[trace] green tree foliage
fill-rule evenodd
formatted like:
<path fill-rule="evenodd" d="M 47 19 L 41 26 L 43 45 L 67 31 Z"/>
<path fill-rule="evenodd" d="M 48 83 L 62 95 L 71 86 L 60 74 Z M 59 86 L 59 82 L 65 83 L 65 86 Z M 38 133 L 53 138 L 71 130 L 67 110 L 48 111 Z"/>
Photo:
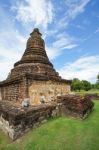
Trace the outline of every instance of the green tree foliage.
<path fill-rule="evenodd" d="M 81 81 L 77 78 L 74 78 L 72 81 L 72 85 L 71 86 L 72 90 L 76 91 L 79 90 L 80 91 L 82 87 Z"/>
<path fill-rule="evenodd" d="M 99 83 L 99 73 L 97 76 L 97 80 Z"/>
<path fill-rule="evenodd" d="M 83 80 L 81 81 L 82 87 L 82 89 L 86 91 L 90 90 L 92 88 L 91 83 L 85 80 Z"/>
<path fill-rule="evenodd" d="M 72 81 L 72 85 L 71 86 L 72 90 L 77 91 L 83 90 L 87 91 L 91 89 L 92 87 L 91 83 L 85 80 L 80 81 L 78 78 L 74 78 Z"/>
<path fill-rule="evenodd" d="M 97 82 L 96 85 L 96 89 L 99 89 L 99 82 Z"/>
<path fill-rule="evenodd" d="M 97 76 L 97 81 L 95 86 L 97 90 L 98 88 L 99 90 L 99 73 Z"/>
<path fill-rule="evenodd" d="M 92 89 L 96 89 L 96 84 L 91 84 Z"/>
<path fill-rule="evenodd" d="M 72 81 L 71 89 L 75 91 L 78 91 L 83 90 L 87 91 L 91 89 L 99 89 L 99 73 L 97 76 L 97 82 L 94 84 L 92 84 L 88 81 L 84 80 L 80 81 L 78 78 L 74 78 Z"/>

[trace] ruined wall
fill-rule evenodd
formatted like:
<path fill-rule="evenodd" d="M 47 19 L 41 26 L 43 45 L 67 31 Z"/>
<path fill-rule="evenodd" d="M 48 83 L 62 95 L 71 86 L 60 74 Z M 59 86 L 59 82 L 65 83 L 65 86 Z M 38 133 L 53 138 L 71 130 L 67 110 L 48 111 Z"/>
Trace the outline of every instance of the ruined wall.
<path fill-rule="evenodd" d="M 7 85 L 1 88 L 1 94 L 2 100 L 9 100 L 9 101 L 13 100 L 17 100 L 18 99 L 19 91 L 19 84 L 10 84 L 12 85 Z"/>
<path fill-rule="evenodd" d="M 33 81 L 31 86 L 29 88 L 29 95 L 31 104 L 40 104 L 42 99 L 44 99 L 45 102 L 47 102 L 55 100 L 57 96 L 65 95 L 69 93 L 70 91 L 70 85 L 66 84 L 66 83 L 51 81 Z"/>
<path fill-rule="evenodd" d="M 26 78 L 22 78 L 24 79 L 19 82 L 17 79 L 17 82 L 11 83 L 4 85 L 0 88 L 1 90 L 1 98 L 2 100 L 15 101 L 20 101 L 20 102 L 25 98 L 29 96 L 27 96 L 28 94 L 28 87 Z"/>
<path fill-rule="evenodd" d="M 2 100 L 1 91 L 1 87 L 0 90 L 0 100 Z"/>
<path fill-rule="evenodd" d="M 6 102 L 1 101 L 0 104 L 0 129 L 1 129 L 13 140 L 14 140 L 21 136 L 26 132 L 30 130 L 32 128 L 34 128 L 38 126 L 42 123 L 45 123 L 50 117 L 54 117 L 60 114 L 56 108 L 58 106 L 51 104 L 44 104 L 36 106 L 32 106 L 24 109 L 24 108 L 19 107 L 15 107 L 10 104 Z"/>
<path fill-rule="evenodd" d="M 70 116 L 82 119 L 85 119 L 93 109 L 94 104 L 88 97 L 72 95 L 67 95 L 63 96 L 58 96 L 56 102 L 47 103 L 34 106 L 25 107 L 15 106 L 11 104 L 13 103 L 6 101 L 0 101 L 0 128 L 11 137 L 11 139 L 15 140 L 16 139 L 32 128 L 34 128 L 38 126 L 42 123 L 45 123 L 49 118 L 59 116 Z"/>
<path fill-rule="evenodd" d="M 65 95 L 69 93 L 70 91 L 70 85 L 65 83 L 54 81 L 38 81 L 31 79 L 29 79 L 25 77 L 23 77 L 21 81 L 16 83 L 11 83 L 2 87 L 1 88 L 1 94 L 2 100 L 14 101 L 16 101 L 14 102 L 19 101 L 21 104 L 22 102 L 25 98 L 29 98 L 30 99 L 30 103 L 35 105 L 37 104 L 41 104 L 41 101 L 44 100 L 45 102 L 49 102 L 55 100 L 57 96 Z"/>
<path fill-rule="evenodd" d="M 60 111 L 61 115 L 70 116 L 76 117 L 78 118 L 85 119 L 93 109 L 94 105 L 94 104 L 91 100 L 91 98 L 86 96 L 70 95 L 67 95 L 63 96 L 58 96 L 57 99 L 58 106 L 60 106 Z"/>

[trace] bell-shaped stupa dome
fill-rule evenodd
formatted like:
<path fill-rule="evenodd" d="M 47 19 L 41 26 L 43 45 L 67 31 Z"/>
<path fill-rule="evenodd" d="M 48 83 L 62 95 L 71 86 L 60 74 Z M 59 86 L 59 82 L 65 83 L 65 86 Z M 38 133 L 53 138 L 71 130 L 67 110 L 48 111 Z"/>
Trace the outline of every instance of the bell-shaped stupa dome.
<path fill-rule="evenodd" d="M 40 33 L 38 28 L 35 28 L 31 34 L 30 32 L 30 36 L 28 40 L 27 39 L 26 49 L 20 61 L 16 62 L 14 65 L 14 69 L 11 70 L 10 78 L 11 78 L 25 74 L 31 74 L 31 76 L 35 76 L 35 77 L 39 76 L 43 76 L 43 78 L 54 79 L 60 79 L 60 77 L 53 67 L 52 63 L 49 61 L 45 48 L 45 43 L 43 39 L 42 38 L 42 34 Z"/>
<path fill-rule="evenodd" d="M 38 63 L 36 62 L 41 63 L 53 65 L 49 62 L 49 60 L 45 50 L 45 43 L 41 36 L 43 35 L 40 33 L 38 28 L 35 28 L 31 34 L 30 35 L 29 39 L 27 40 L 26 49 L 23 55 L 21 60 L 19 62 L 15 63 L 15 66 L 17 66 L 24 63 Z"/>

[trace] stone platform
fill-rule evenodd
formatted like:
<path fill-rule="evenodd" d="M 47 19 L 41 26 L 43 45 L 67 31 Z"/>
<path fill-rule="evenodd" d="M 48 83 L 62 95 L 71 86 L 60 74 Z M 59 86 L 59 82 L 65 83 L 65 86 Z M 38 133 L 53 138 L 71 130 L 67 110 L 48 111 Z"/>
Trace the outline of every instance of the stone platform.
<path fill-rule="evenodd" d="M 99 100 L 99 94 L 95 93 L 96 94 L 92 94 L 88 93 L 90 94 L 86 94 L 84 95 L 93 100 Z"/>
<path fill-rule="evenodd" d="M 26 132 L 32 128 L 34 128 L 38 126 L 42 123 L 46 122 L 49 118 L 59 116 L 65 115 L 66 116 L 72 116 L 78 118 L 85 119 L 92 110 L 94 105 L 94 104 L 88 97 L 84 97 L 71 95 L 67 95 L 63 96 L 58 96 L 55 102 L 46 103 L 34 106 L 32 105 L 28 107 L 20 107 L 22 106 L 18 104 L 14 104 L 8 101 L 0 101 L 0 127 L 3 131 L 7 133 L 12 140 L 14 140 L 21 136 Z"/>
<path fill-rule="evenodd" d="M 57 98 L 57 102 L 60 106 L 60 109 L 61 115 L 67 115 L 83 119 L 85 119 L 92 110 L 94 105 L 94 103 L 92 102 L 90 97 L 84 96 L 68 95 L 64 95 L 66 96 L 58 96 Z"/>
<path fill-rule="evenodd" d="M 48 118 L 52 117 L 54 115 L 55 117 L 55 113 L 54 110 L 56 109 L 56 105 L 54 104 L 43 104 L 35 106 L 30 106 L 26 108 L 23 108 L 19 106 L 13 106 L 10 102 L 6 101 L 0 101 L 0 128 L 13 140 L 14 140 L 21 136 L 31 128 L 33 128 L 37 126 L 39 126 L 39 124 L 46 122 Z"/>

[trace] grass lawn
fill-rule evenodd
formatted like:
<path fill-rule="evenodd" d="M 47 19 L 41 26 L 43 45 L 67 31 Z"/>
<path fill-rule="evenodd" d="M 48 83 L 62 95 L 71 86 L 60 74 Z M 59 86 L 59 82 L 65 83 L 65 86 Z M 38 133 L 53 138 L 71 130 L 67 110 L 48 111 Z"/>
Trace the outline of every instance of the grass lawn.
<path fill-rule="evenodd" d="M 42 125 L 38 128 L 27 133 L 27 134 L 16 141 L 14 142 L 10 142 L 12 141 L 0 131 L 0 150 L 99 150 L 99 100 L 95 101 L 95 106 L 93 111 L 88 118 L 82 121 L 80 120 L 68 117 L 62 117 L 54 119 L 49 120 L 48 122 Z"/>
<path fill-rule="evenodd" d="M 77 92 L 75 93 L 79 95 L 88 94 L 98 94 L 99 96 L 99 90 L 95 89 L 92 89 L 88 91 L 81 90 L 79 93 L 79 91 Z"/>

